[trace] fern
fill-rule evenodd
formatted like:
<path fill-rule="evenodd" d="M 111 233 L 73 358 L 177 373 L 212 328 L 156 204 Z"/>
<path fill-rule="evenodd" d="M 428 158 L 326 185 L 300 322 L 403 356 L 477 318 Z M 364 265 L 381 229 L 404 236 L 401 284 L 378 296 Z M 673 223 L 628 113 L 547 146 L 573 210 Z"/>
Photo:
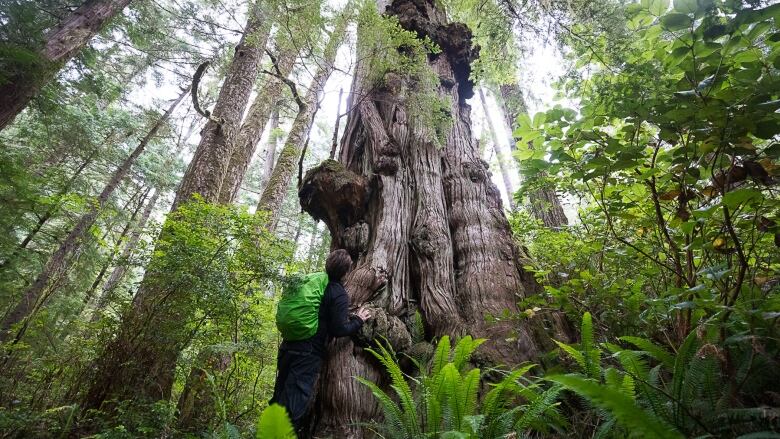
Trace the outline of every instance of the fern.
<path fill-rule="evenodd" d="M 600 385 L 594 381 L 578 375 L 559 375 L 546 378 L 560 384 L 582 396 L 595 405 L 608 411 L 614 417 L 616 422 L 633 432 L 645 437 L 660 438 L 682 438 L 683 436 L 652 413 L 647 412 L 636 405 L 633 400 L 618 390 L 605 386 Z"/>
<path fill-rule="evenodd" d="M 295 439 L 296 435 L 285 408 L 277 404 L 272 404 L 263 411 L 258 421 L 256 439 Z"/>
<path fill-rule="evenodd" d="M 404 416 L 400 407 L 393 401 L 391 397 L 375 384 L 360 377 L 355 377 L 359 382 L 367 386 L 380 403 L 382 408 L 385 422 L 384 426 L 388 433 L 393 437 L 401 437 L 409 433 L 404 420 Z"/>
<path fill-rule="evenodd" d="M 470 336 L 465 336 L 459 340 L 455 348 L 452 361 L 459 371 L 463 371 L 463 369 L 469 360 L 474 351 L 487 340 L 483 339 L 474 339 Z"/>
<path fill-rule="evenodd" d="M 556 405 L 555 402 L 563 386 L 555 385 L 553 386 L 534 398 L 531 403 L 525 406 L 523 415 L 518 419 L 514 426 L 515 430 L 517 430 L 519 434 L 530 427 L 534 423 L 540 421 L 541 416 Z"/>
<path fill-rule="evenodd" d="M 650 341 L 640 337 L 624 336 L 619 339 L 629 343 L 646 352 L 651 356 L 660 362 L 666 367 L 670 369 L 674 368 L 674 356 L 665 349 L 656 345 Z"/>
<path fill-rule="evenodd" d="M 450 340 L 448 336 L 444 336 L 439 340 L 433 359 L 431 375 L 435 375 L 439 373 L 444 366 L 448 362 L 450 355 Z"/>
<path fill-rule="evenodd" d="M 599 378 L 601 374 L 600 367 L 600 351 L 596 345 L 594 339 L 592 318 L 590 312 L 585 312 L 582 319 L 581 330 L 581 336 L 582 340 L 581 344 L 582 348 L 582 354 L 584 365 L 583 367 L 587 376 L 594 378 Z"/>

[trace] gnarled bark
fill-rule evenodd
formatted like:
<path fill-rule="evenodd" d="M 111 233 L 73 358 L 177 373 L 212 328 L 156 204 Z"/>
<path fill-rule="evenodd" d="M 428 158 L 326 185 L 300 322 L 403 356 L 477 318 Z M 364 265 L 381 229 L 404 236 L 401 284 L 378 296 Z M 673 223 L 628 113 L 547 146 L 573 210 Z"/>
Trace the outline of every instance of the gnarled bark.
<path fill-rule="evenodd" d="M 428 63 L 439 78 L 438 96 L 445 100 L 452 123 L 440 148 L 435 131 L 424 123 L 409 99 L 416 91 L 417 79 L 404 72 L 385 72 L 380 85 L 369 82 L 369 68 L 363 60 L 358 66 L 350 98 L 350 111 L 342 143 L 339 163 L 327 161 L 308 172 L 298 193 L 302 207 L 314 217 L 325 221 L 332 235 L 332 248 L 346 248 L 356 259 L 355 267 L 344 282 L 353 306 L 367 305 L 382 310 L 376 325 L 369 325 L 367 336 L 389 331 L 396 349 L 406 349 L 412 343 L 404 324 L 420 309 L 428 336 L 470 333 L 490 340 L 481 348 L 478 361 L 511 365 L 533 358 L 538 352 L 534 331 L 504 319 L 490 324 L 490 316 L 500 317 L 505 310 L 518 314 L 516 302 L 538 287 L 522 270 L 522 255 L 513 242 L 497 190 L 490 180 L 487 166 L 480 158 L 471 131 L 467 99 L 473 95 L 469 64 L 478 53 L 471 45 L 471 32 L 461 23 L 447 23 L 444 12 L 434 0 L 394 0 L 386 12 L 397 17 L 403 27 L 437 43 L 443 52 L 428 55 Z M 380 367 L 349 339 L 337 339 L 330 344 L 328 357 L 321 376 L 317 405 L 319 418 L 318 433 L 343 438 L 363 438 L 359 424 L 380 415 L 369 390 L 351 378 L 357 375 L 381 384 L 383 379 Z M 390 278 L 385 290 L 376 291 L 378 272 L 386 271 Z"/>
<path fill-rule="evenodd" d="M 12 122 L 16 115 L 22 111 L 45 84 L 52 80 L 61 67 L 88 43 L 104 26 L 109 20 L 119 13 L 129 4 L 132 0 L 88 0 L 64 19 L 46 35 L 43 48 L 38 51 L 37 71 L 21 71 L 11 72 L 11 77 L 0 85 L 0 130 Z"/>

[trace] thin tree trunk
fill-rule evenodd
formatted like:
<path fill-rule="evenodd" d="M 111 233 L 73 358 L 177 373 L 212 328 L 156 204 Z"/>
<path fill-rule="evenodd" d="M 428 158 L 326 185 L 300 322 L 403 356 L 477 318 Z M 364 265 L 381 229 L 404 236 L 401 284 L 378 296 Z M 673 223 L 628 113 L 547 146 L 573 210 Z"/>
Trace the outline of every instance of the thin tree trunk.
<path fill-rule="evenodd" d="M 272 113 L 270 125 L 271 133 L 268 138 L 262 173 L 259 186 L 261 195 L 265 188 L 275 165 L 276 158 L 276 154 L 281 136 L 277 131 L 279 127 L 279 115 L 278 104 Z"/>
<path fill-rule="evenodd" d="M 219 202 L 225 204 L 232 203 L 237 195 L 264 129 L 272 114 L 276 112 L 278 126 L 278 102 L 281 96 L 284 85 L 282 80 L 274 76 L 270 76 L 250 107 L 249 113 L 243 123 L 238 134 L 226 176 L 222 184 Z M 286 77 L 291 73 L 297 53 L 296 48 L 284 46 L 278 54 L 277 63 L 282 76 Z"/>
<path fill-rule="evenodd" d="M 509 206 L 511 211 L 514 211 L 516 208 L 514 200 L 514 190 L 509 173 L 507 160 L 500 146 L 494 124 L 487 107 L 487 103 L 482 88 L 479 88 L 478 92 L 483 109 L 485 118 L 487 122 L 489 134 L 490 136 L 499 166 L 507 196 Z"/>
<path fill-rule="evenodd" d="M 250 18 L 242 38 L 236 49 L 211 117 L 201 132 L 201 139 L 187 171 L 176 194 L 172 210 L 191 199 L 197 193 L 207 202 L 218 201 L 222 185 L 225 179 L 239 131 L 241 121 L 257 77 L 260 63 L 270 29 L 270 21 L 264 19 L 259 3 L 251 7 Z"/>
<path fill-rule="evenodd" d="M 117 334 L 95 361 L 93 378 L 83 398 L 82 409 L 99 409 L 107 399 L 152 401 L 170 399 L 178 355 L 189 342 L 193 334 L 189 325 L 195 305 L 191 303 L 197 292 L 179 288 L 166 282 L 166 273 L 156 269 L 152 261 L 146 272 L 131 307 L 123 317 Z M 263 34 L 265 27 L 259 8 L 256 4 L 249 12 L 249 23 L 235 53 L 222 87 L 211 118 L 202 130 L 200 143 L 177 191 L 172 213 L 198 193 L 206 203 L 217 203 L 222 182 L 231 157 L 231 150 L 257 74 L 263 48 L 258 45 L 257 33 Z"/>
<path fill-rule="evenodd" d="M 535 357 L 539 351 L 530 322 L 522 326 L 504 319 L 488 324 L 489 316 L 500 316 L 503 312 L 518 313 L 517 301 L 538 287 L 522 268 L 522 254 L 513 241 L 498 193 L 480 156 L 472 135 L 467 98 L 473 96 L 473 84 L 469 79 L 471 62 L 478 54 L 471 44 L 471 32 L 461 23 L 448 23 L 438 1 L 394 1 L 386 12 L 397 17 L 402 27 L 433 39 L 443 51 L 426 59 L 439 78 L 438 97 L 445 100 L 453 122 L 442 140 L 428 124 L 413 100 L 419 80 L 396 72 L 369 72 L 366 63 L 371 59 L 360 55 L 350 100 L 360 100 L 351 104 L 338 163 L 330 160 L 309 171 L 298 194 L 303 208 L 315 218 L 327 222 L 334 248 L 346 248 L 356 260 L 355 267 L 344 282 L 353 306 L 374 306 L 376 315 L 389 323 L 385 338 L 398 353 L 411 347 L 411 337 L 402 322 L 420 309 L 429 337 L 447 334 L 460 335 L 466 332 L 490 340 L 480 348 L 480 357 L 486 362 L 511 366 Z M 384 385 L 381 367 L 364 351 L 347 338 L 331 341 L 317 392 L 318 434 L 342 438 L 363 438 L 362 425 L 381 414 L 369 389 L 351 378 L 357 376 Z M 377 272 L 387 271 L 389 279 L 385 293 L 378 292 Z M 368 81 L 379 74 L 385 73 L 378 86 Z"/>
<path fill-rule="evenodd" d="M 159 191 L 155 191 L 148 203 L 146 205 L 137 225 L 133 230 L 118 259 L 119 263 L 112 271 L 102 288 L 101 293 L 96 303 L 91 319 L 92 322 L 97 321 L 100 317 L 102 311 L 107 307 L 111 300 L 113 291 L 125 275 L 128 269 L 126 261 L 131 257 L 140 240 L 146 225 L 152 213 L 160 195 Z"/>
<path fill-rule="evenodd" d="M 55 292 L 48 287 L 69 270 L 75 261 L 77 255 L 82 249 L 88 231 L 92 226 L 108 200 L 122 181 L 128 174 L 132 166 L 151 140 L 155 137 L 157 132 L 170 117 L 176 107 L 187 94 L 189 90 L 185 90 L 180 95 L 170 106 L 166 112 L 159 118 L 133 151 L 115 171 L 111 178 L 88 211 L 83 214 L 57 250 L 50 257 L 39 275 L 31 286 L 27 289 L 19 302 L 4 318 L 0 326 L 0 341 L 8 341 L 13 335 L 13 343 L 18 342 L 25 333 L 29 319 L 50 297 Z M 22 322 L 21 326 L 16 332 L 12 331 L 13 327 Z"/>
<path fill-rule="evenodd" d="M 553 229 L 557 229 L 569 223 L 563 210 L 560 200 L 553 186 L 548 186 L 533 190 L 528 194 L 531 213 L 547 227 Z M 500 86 L 501 99 L 497 99 L 498 105 L 503 114 L 505 123 L 512 134 L 514 123 L 519 115 L 527 112 L 527 108 L 522 91 L 516 84 L 505 84 Z M 510 134 L 510 144 L 513 151 L 522 139 L 516 138 Z M 533 145 L 529 143 L 528 147 L 533 150 Z"/>
<path fill-rule="evenodd" d="M 133 228 L 137 217 L 144 205 L 151 188 L 145 191 L 122 230 L 115 240 L 114 244 L 112 247 L 95 279 L 85 294 L 83 302 L 85 306 L 92 300 L 95 292 L 102 282 L 108 270 L 114 262 L 124 243 L 125 238 Z"/>
<path fill-rule="evenodd" d="M 88 0 L 68 16 L 61 21 L 58 26 L 46 35 L 43 48 L 37 53 L 38 59 L 37 71 L 26 71 L 15 73 L 0 86 L 0 130 L 7 126 L 28 104 L 40 91 L 42 87 L 52 80 L 61 67 L 85 46 L 104 26 L 113 17 L 120 13 L 132 0 Z"/>
<path fill-rule="evenodd" d="M 35 226 L 28 233 L 9 257 L 0 263 L 0 268 L 2 268 L 7 264 L 15 259 L 33 240 L 48 221 L 60 207 L 61 198 L 68 193 L 73 185 L 84 170 L 93 160 L 96 154 L 93 154 L 84 161 L 55 196 L 56 200 L 38 220 Z"/>
<path fill-rule="evenodd" d="M 314 76 L 310 87 L 306 95 L 299 104 L 299 111 L 295 119 L 276 163 L 261 196 L 257 209 L 259 211 L 268 211 L 267 225 L 271 231 L 275 228 L 284 199 L 296 170 L 296 166 L 301 155 L 307 135 L 312 125 L 319 98 L 330 75 L 334 69 L 334 65 L 336 53 L 343 41 L 346 30 L 347 21 L 343 19 L 338 21 L 324 50 L 323 59 Z"/>

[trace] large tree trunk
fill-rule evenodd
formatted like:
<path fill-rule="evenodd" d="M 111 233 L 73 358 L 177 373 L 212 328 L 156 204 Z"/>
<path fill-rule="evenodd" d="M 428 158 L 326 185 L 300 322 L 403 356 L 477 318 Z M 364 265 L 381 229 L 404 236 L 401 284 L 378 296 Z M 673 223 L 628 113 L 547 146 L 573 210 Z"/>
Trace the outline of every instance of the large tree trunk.
<path fill-rule="evenodd" d="M 13 343 L 18 342 L 25 333 L 29 319 L 50 297 L 55 291 L 49 287 L 69 270 L 75 261 L 77 255 L 82 249 L 88 231 L 92 226 L 108 200 L 122 181 L 126 177 L 134 163 L 159 130 L 169 118 L 177 106 L 188 93 L 189 89 L 183 91 L 167 110 L 155 123 L 132 152 L 116 170 L 100 194 L 87 212 L 83 214 L 56 251 L 51 255 L 40 274 L 29 288 L 25 292 L 18 304 L 5 316 L 0 326 L 0 341 L 8 341 L 13 335 Z M 14 332 L 13 327 L 22 322 L 21 326 Z"/>
<path fill-rule="evenodd" d="M 496 187 L 492 184 L 486 164 L 480 158 L 471 130 L 470 109 L 465 100 L 473 96 L 473 84 L 469 79 L 471 62 L 478 54 L 471 44 L 471 32 L 462 23 L 448 23 L 437 1 L 394 0 L 386 13 L 397 16 L 402 27 L 432 39 L 443 51 L 439 54 L 428 54 L 429 65 L 439 78 L 438 96 L 445 101 L 452 123 L 440 148 L 433 128 L 425 125 L 412 100 L 418 80 L 402 72 L 385 72 L 380 84 L 370 83 L 368 77 L 376 77 L 361 56 L 351 94 L 350 112 L 342 142 L 340 162 L 327 161 L 308 172 L 299 193 L 302 207 L 315 218 L 325 221 L 332 235 L 332 248 L 346 248 L 356 259 L 355 267 L 345 281 L 353 306 L 373 305 L 378 325 L 369 325 L 373 335 L 384 335 L 398 352 L 412 344 L 403 322 L 420 309 L 428 336 L 469 334 L 490 339 L 480 350 L 476 361 L 510 366 L 535 357 L 538 353 L 535 329 L 500 318 L 489 324 L 489 316 L 499 316 L 507 310 L 514 315 L 518 314 L 517 301 L 538 287 L 522 268 L 522 254 L 514 244 Z M 349 339 L 336 339 L 329 346 L 329 354 L 321 376 L 317 399 L 318 433 L 341 438 L 363 438 L 360 424 L 380 415 L 370 391 L 352 378 L 356 376 L 382 383 L 381 367 Z M 384 270 L 390 275 L 386 292 L 377 294 L 377 272 Z"/>
<path fill-rule="evenodd" d="M 541 188 L 533 190 L 528 194 L 531 213 L 547 227 L 552 229 L 556 229 L 569 224 L 554 186 L 546 186 Z M 500 86 L 501 98 L 496 100 L 511 134 L 513 130 L 514 123 L 519 115 L 527 112 L 527 108 L 522 91 L 517 84 L 505 84 Z M 522 139 L 516 138 L 510 134 L 510 144 L 513 151 Z M 533 149 L 533 145 L 529 143 L 528 148 Z"/>
<path fill-rule="evenodd" d="M 307 137 L 313 123 L 313 118 L 316 112 L 319 98 L 330 75 L 334 68 L 335 57 L 338 49 L 342 43 L 345 35 L 347 23 L 345 19 L 339 19 L 323 52 L 323 57 L 315 74 L 306 96 L 298 102 L 299 110 L 277 161 L 260 198 L 257 211 L 268 211 L 267 223 L 270 230 L 275 228 L 284 199 L 296 170 Z"/>
<path fill-rule="evenodd" d="M 38 94 L 42 87 L 54 77 L 60 68 L 89 42 L 92 37 L 99 32 L 110 19 L 121 12 L 132 0 L 88 0 L 68 16 L 63 19 L 56 28 L 52 29 L 46 36 L 43 48 L 37 53 L 38 63 L 37 71 L 15 71 L 11 73 L 11 77 L 0 85 L 0 130 L 12 122 L 16 115 L 22 111 L 34 96 Z"/>
<path fill-rule="evenodd" d="M 210 119 L 201 131 L 201 139 L 187 171 L 177 192 L 172 210 L 191 199 L 193 195 L 198 194 L 207 202 L 218 201 L 221 188 L 227 172 L 243 116 L 255 82 L 270 28 L 270 22 L 263 17 L 259 3 L 251 7 L 250 18 L 242 38 L 235 50 L 234 56 L 224 81 Z"/>
<path fill-rule="evenodd" d="M 277 112 L 278 121 L 278 103 L 285 85 L 282 80 L 274 76 L 269 76 L 265 84 L 251 106 L 249 112 L 240 129 L 226 175 L 222 185 L 219 201 L 225 204 L 232 203 L 237 195 L 243 181 L 247 169 L 262 135 L 263 131 L 273 112 Z M 277 64 L 282 76 L 286 77 L 291 73 L 297 53 L 293 45 L 281 47 L 281 52 L 277 54 Z M 269 138 L 269 144 L 273 141 Z"/>
<path fill-rule="evenodd" d="M 514 200 L 514 190 L 509 172 L 509 165 L 498 141 L 498 138 L 494 124 L 487 107 L 487 102 L 483 91 L 480 87 L 478 91 L 485 118 L 490 137 L 502 177 L 505 188 L 510 209 L 512 212 L 516 208 Z"/>
<path fill-rule="evenodd" d="M 165 272 L 155 270 L 152 262 L 146 272 L 131 307 L 124 315 L 117 334 L 96 360 L 94 377 L 83 399 L 83 409 L 99 409 L 107 399 L 153 402 L 170 398 L 178 356 L 187 345 L 193 335 L 191 323 L 195 307 L 193 302 L 199 293 L 169 284 Z M 207 203 L 217 203 L 221 185 L 231 157 L 231 150 L 256 77 L 263 49 L 254 34 L 265 31 L 259 9 L 255 5 L 249 13 L 249 23 L 237 48 L 223 84 L 211 118 L 201 132 L 201 141 L 177 191 L 172 212 L 198 194 Z"/>

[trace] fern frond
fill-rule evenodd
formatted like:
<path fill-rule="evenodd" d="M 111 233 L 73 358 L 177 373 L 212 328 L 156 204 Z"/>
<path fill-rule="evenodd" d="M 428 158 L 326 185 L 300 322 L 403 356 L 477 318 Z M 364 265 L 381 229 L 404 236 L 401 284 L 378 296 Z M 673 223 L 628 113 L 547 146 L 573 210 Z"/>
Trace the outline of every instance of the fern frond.
<path fill-rule="evenodd" d="M 480 370 L 475 368 L 468 372 L 461 380 L 460 387 L 458 393 L 458 402 L 460 409 L 459 429 L 465 429 L 465 418 L 476 414 L 477 403 L 479 390 L 480 374 Z"/>
<path fill-rule="evenodd" d="M 473 339 L 469 334 L 459 340 L 455 348 L 452 361 L 457 369 L 461 372 L 475 350 L 487 340 L 485 339 Z"/>
<path fill-rule="evenodd" d="M 559 385 L 553 385 L 525 406 L 523 414 L 516 422 L 514 428 L 520 435 L 522 431 L 528 429 L 531 425 L 541 421 L 541 416 L 548 410 L 558 403 L 555 402 L 563 386 Z"/>
<path fill-rule="evenodd" d="M 675 362 L 673 370 L 672 383 L 672 397 L 674 401 L 682 401 L 683 397 L 684 383 L 686 371 L 687 367 L 697 348 L 697 339 L 696 330 L 690 332 L 679 349 L 675 358 Z M 682 421 L 682 408 L 679 404 L 675 404 L 673 413 L 674 417 L 674 424 L 679 425 Z"/>
<path fill-rule="evenodd" d="M 582 353 L 572 346 L 565 343 L 553 340 L 560 348 L 570 356 L 571 356 L 584 372 L 588 372 L 587 371 L 586 361 Z"/>
<path fill-rule="evenodd" d="M 493 418 L 501 411 L 507 401 L 507 393 L 510 393 L 510 388 L 517 386 L 516 381 L 522 376 L 535 366 L 535 364 L 529 364 L 508 374 L 505 378 L 498 383 L 494 385 L 492 389 L 487 393 L 483 399 L 481 412 L 485 415 L 489 422 Z"/>
<path fill-rule="evenodd" d="M 651 356 L 663 364 L 663 365 L 671 370 L 674 366 L 674 356 L 665 349 L 655 344 L 651 341 L 640 337 L 624 336 L 619 339 L 629 343 L 646 352 Z"/>
<path fill-rule="evenodd" d="M 416 405 L 412 391 L 405 377 L 393 355 L 384 345 L 380 344 L 378 345 L 379 352 L 372 349 L 366 349 L 371 353 L 383 364 L 391 378 L 392 387 L 396 392 L 402 407 L 405 420 L 412 432 L 417 435 L 419 426 L 419 421 L 417 417 Z"/>
<path fill-rule="evenodd" d="M 668 421 L 670 420 L 670 414 L 667 406 L 668 398 L 656 388 L 658 385 L 658 374 L 662 365 L 658 365 L 651 371 L 648 370 L 648 366 L 641 357 L 639 352 L 627 350 L 625 350 L 614 353 L 624 370 L 634 383 L 635 392 L 638 392 L 642 400 L 647 402 L 656 415 Z"/>
<path fill-rule="evenodd" d="M 676 439 L 684 437 L 655 415 L 640 408 L 630 398 L 619 391 L 598 384 L 594 381 L 578 375 L 559 375 L 546 378 L 560 384 L 582 396 L 595 405 L 605 409 L 614 416 L 616 421 L 631 431 L 647 437 Z"/>
<path fill-rule="evenodd" d="M 404 416 L 400 407 L 393 401 L 391 397 L 374 383 L 360 377 L 355 377 L 359 382 L 368 387 L 380 403 L 382 408 L 385 422 L 383 426 L 392 427 L 390 437 L 402 437 L 409 433 L 405 427 Z M 376 427 L 382 427 L 378 425 Z"/>
<path fill-rule="evenodd" d="M 435 375 L 439 373 L 444 366 L 444 365 L 448 363 L 450 355 L 450 341 L 449 337 L 445 335 L 439 340 L 433 359 L 431 375 Z"/>
<path fill-rule="evenodd" d="M 595 343 L 593 329 L 592 317 L 589 312 L 585 312 L 582 319 L 581 332 L 581 343 L 585 374 L 593 378 L 599 379 L 601 375 L 600 356 L 601 353 Z"/>

